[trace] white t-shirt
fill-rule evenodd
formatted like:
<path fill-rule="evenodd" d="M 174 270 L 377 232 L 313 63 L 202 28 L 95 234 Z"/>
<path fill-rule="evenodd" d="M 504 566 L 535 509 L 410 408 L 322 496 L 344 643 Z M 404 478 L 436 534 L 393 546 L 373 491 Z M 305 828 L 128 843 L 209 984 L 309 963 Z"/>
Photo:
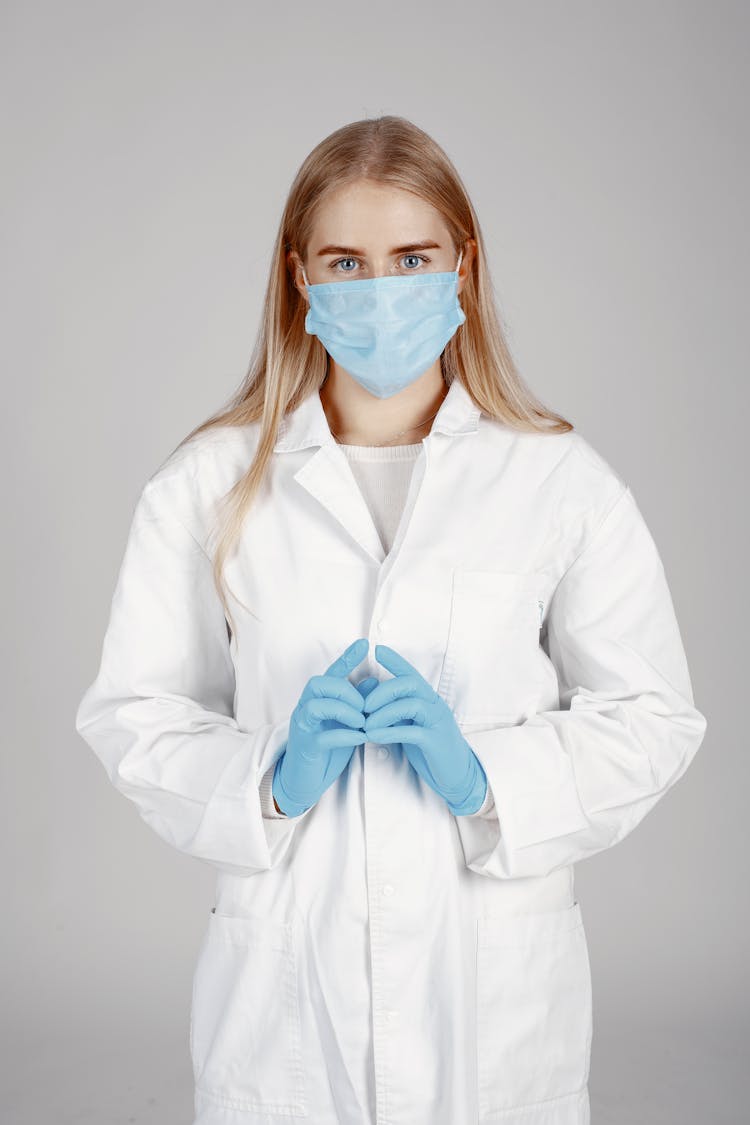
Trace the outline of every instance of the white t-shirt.
<path fill-rule="evenodd" d="M 386 553 L 390 550 L 396 534 L 406 499 L 415 461 L 423 447 L 421 442 L 416 444 L 389 446 L 363 446 L 339 444 L 348 460 L 354 476 L 367 503 Z"/>

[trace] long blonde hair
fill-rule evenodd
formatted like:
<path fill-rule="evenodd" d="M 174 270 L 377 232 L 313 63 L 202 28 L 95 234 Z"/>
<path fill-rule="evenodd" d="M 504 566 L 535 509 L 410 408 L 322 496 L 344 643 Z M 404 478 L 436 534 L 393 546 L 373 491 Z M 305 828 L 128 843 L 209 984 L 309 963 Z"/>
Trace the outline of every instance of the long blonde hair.
<path fill-rule="evenodd" d="M 525 385 L 510 354 L 494 299 L 479 222 L 463 183 L 447 155 L 431 137 L 404 117 L 387 115 L 347 123 L 322 140 L 303 161 L 292 183 L 275 242 L 261 321 L 246 377 L 227 405 L 186 435 L 177 448 L 210 428 L 260 422 L 257 449 L 247 470 L 222 499 L 222 527 L 217 539 L 213 563 L 214 579 L 225 613 L 236 632 L 225 594 L 223 566 L 238 538 L 249 507 L 262 485 L 283 415 L 319 389 L 327 372 L 327 354 L 321 342 L 303 328 L 308 305 L 295 286 L 286 255 L 293 250 L 305 261 L 318 206 L 328 194 L 349 183 L 365 179 L 412 192 L 437 208 L 449 229 L 456 253 L 468 238 L 476 241 L 476 253 L 471 274 L 467 277 L 459 299 L 467 318 L 445 347 L 440 363 L 447 384 L 458 376 L 477 406 L 487 415 L 520 430 L 555 433 L 570 431 L 574 425 L 544 406 Z"/>

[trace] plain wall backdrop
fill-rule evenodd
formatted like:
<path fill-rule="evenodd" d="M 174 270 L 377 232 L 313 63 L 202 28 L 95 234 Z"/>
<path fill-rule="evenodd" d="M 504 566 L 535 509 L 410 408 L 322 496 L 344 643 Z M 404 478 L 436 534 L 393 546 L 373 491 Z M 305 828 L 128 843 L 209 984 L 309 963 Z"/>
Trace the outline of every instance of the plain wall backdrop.
<path fill-rule="evenodd" d="M 524 378 L 547 404 L 569 418 L 630 485 L 660 549 L 683 635 L 697 705 L 709 719 L 706 739 L 687 773 L 626 840 L 575 868 L 594 974 L 594 1032 L 590 1085 L 594 1125 L 741 1122 L 747 1105 L 748 749 L 740 710 L 747 700 L 747 460 L 748 142 L 748 8 L 728 2 L 369 3 L 16 2 L 0 7 L 2 107 L 3 400 L 5 523 L 2 875 L 2 1047 L 0 1117 L 5 1122 L 188 1125 L 193 1107 L 188 1035 L 191 976 L 214 883 L 213 870 L 170 849 L 140 819 L 73 728 L 77 702 L 94 677 L 132 511 L 143 483 L 184 435 L 225 401 L 245 373 L 258 323 L 274 234 L 295 170 L 316 142 L 347 121 L 389 112 L 406 116 L 435 137 L 456 164 L 478 210 L 503 323 Z"/>

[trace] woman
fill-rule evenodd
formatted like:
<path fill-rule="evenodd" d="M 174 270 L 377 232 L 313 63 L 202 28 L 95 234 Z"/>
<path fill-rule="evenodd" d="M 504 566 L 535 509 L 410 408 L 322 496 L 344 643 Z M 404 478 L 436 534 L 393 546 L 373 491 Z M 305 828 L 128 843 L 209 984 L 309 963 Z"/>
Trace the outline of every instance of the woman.
<path fill-rule="evenodd" d="M 192 432 L 146 482 L 136 507 L 96 679 L 81 701 L 75 723 L 118 787 L 163 840 L 216 868 L 217 886 L 194 976 L 190 1040 L 195 1079 L 195 1125 L 247 1125 L 298 1116 L 319 1122 L 460 1125 L 502 1117 L 506 1125 L 582 1125 L 590 1120 L 588 1081 L 592 1025 L 590 968 L 580 906 L 574 895 L 574 864 L 621 841 L 684 772 L 702 741 L 707 721 L 694 705 L 686 660 L 660 556 L 628 485 L 569 423 L 533 398 L 513 365 L 495 309 L 479 223 L 456 171 L 437 143 L 403 118 L 388 116 L 349 123 L 318 144 L 296 174 L 278 234 L 260 336 L 247 380 L 230 406 Z"/>

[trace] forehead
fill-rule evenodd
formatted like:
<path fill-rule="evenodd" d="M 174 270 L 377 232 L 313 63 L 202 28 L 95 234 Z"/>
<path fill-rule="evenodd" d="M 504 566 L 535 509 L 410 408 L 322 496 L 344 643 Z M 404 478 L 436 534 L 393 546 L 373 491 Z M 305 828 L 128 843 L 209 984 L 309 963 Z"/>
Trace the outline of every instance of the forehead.
<path fill-rule="evenodd" d="M 437 242 L 448 238 L 448 230 L 440 213 L 427 201 L 413 193 L 390 185 L 376 184 L 370 181 L 358 181 L 335 190 L 321 200 L 316 211 L 311 237 L 312 243 L 321 245 L 328 242 L 374 247 L 384 241 L 394 245 L 417 239 L 434 238 Z"/>

